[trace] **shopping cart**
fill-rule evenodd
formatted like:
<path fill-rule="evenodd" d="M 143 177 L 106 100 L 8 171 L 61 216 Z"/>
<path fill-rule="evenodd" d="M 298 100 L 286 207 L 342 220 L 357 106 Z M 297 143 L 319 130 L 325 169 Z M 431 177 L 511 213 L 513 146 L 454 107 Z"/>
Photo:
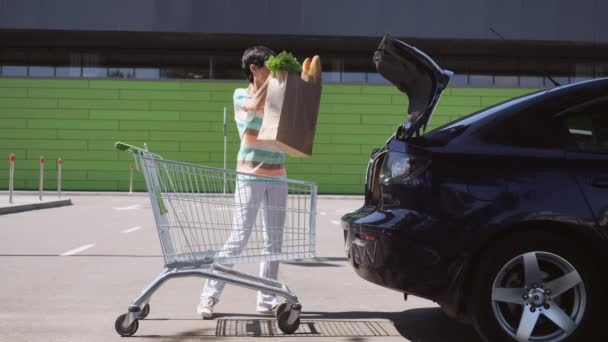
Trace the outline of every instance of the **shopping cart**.
<path fill-rule="evenodd" d="M 277 324 L 280 330 L 288 334 L 295 332 L 300 324 L 301 305 L 293 291 L 286 285 L 278 281 L 246 274 L 222 265 L 309 258 L 315 257 L 316 184 L 308 182 L 259 176 L 222 169 L 167 160 L 147 150 L 118 142 L 115 148 L 130 152 L 135 158 L 136 164 L 143 174 L 149 194 L 165 264 L 165 268 L 128 307 L 128 312 L 118 317 L 115 323 L 115 329 L 121 336 L 131 336 L 138 330 L 138 321 L 145 318 L 150 312 L 150 298 L 168 279 L 186 277 L 201 277 L 278 295 L 287 299 L 276 310 Z M 270 251 L 265 238 L 266 230 L 262 218 L 258 214 L 246 244 L 235 251 L 227 252 L 231 234 L 238 223 L 234 214 L 248 205 L 238 195 L 234 195 L 235 188 L 245 182 L 265 182 L 287 187 L 286 200 L 279 206 L 259 204 L 259 212 L 284 211 L 285 220 L 281 232 L 272 234 L 280 240 Z"/>

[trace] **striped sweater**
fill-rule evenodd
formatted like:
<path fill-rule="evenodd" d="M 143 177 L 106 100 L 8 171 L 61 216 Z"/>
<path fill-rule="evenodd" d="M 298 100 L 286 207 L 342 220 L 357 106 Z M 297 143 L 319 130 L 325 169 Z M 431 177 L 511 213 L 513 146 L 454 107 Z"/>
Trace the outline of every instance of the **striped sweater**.
<path fill-rule="evenodd" d="M 237 158 L 237 171 L 242 172 L 266 176 L 285 177 L 286 173 L 284 166 L 285 154 L 274 147 L 266 145 L 257 140 L 258 133 L 262 124 L 263 118 L 263 112 L 255 112 L 244 110 L 244 104 L 251 96 L 248 89 L 240 88 L 234 92 L 234 105 L 235 119 L 241 141 L 239 152 Z"/>

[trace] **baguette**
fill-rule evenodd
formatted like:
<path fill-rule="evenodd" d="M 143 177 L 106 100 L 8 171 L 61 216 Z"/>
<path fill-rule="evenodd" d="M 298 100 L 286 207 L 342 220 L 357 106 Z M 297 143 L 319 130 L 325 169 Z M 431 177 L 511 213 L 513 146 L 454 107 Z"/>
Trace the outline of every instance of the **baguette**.
<path fill-rule="evenodd" d="M 319 55 L 315 55 L 312 59 L 310 65 L 310 70 L 308 74 L 310 76 L 315 78 L 319 78 L 321 75 L 322 69 Z"/>

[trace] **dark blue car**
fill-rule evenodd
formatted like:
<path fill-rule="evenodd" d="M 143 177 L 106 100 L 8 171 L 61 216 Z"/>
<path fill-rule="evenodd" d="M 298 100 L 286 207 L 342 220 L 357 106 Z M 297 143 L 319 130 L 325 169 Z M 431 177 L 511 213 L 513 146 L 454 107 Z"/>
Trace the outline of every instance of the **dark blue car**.
<path fill-rule="evenodd" d="M 411 46 L 386 36 L 373 56 L 378 71 L 409 97 L 408 120 L 391 136 L 386 145 L 372 152 L 367 171 L 364 206 L 342 218 L 347 256 L 356 273 L 366 280 L 397 291 L 433 300 L 450 316 L 471 323 L 486 341 L 599 341 L 597 334 L 608 330 L 600 325 L 606 321 L 607 290 L 605 283 L 608 258 L 608 79 L 598 79 L 539 91 L 495 105 L 428 132 L 426 126 L 452 73 L 442 69 L 428 56 Z"/>

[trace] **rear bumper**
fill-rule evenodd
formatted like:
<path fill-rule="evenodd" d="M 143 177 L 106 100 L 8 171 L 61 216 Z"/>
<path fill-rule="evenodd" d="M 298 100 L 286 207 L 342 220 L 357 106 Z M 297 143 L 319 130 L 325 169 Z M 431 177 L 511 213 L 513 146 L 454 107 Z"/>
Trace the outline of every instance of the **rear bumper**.
<path fill-rule="evenodd" d="M 408 210 L 399 209 L 393 210 L 383 210 L 365 207 L 342 217 L 342 226 L 344 231 L 345 251 L 350 264 L 358 275 L 368 281 L 398 291 L 437 301 L 443 298 L 450 287 L 452 263 L 440 251 L 446 237 L 440 235 L 441 229 L 438 222 Z"/>

